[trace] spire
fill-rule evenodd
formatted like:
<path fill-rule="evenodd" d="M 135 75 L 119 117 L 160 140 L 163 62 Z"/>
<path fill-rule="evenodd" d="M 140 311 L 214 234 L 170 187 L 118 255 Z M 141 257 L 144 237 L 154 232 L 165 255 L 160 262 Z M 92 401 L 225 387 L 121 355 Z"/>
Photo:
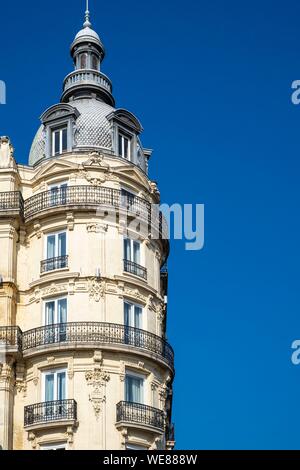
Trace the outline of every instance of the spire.
<path fill-rule="evenodd" d="M 90 17 L 89 4 L 89 0 L 86 0 L 86 7 L 85 16 L 85 20 L 84 25 L 83 23 L 84 28 L 91 27 Z"/>

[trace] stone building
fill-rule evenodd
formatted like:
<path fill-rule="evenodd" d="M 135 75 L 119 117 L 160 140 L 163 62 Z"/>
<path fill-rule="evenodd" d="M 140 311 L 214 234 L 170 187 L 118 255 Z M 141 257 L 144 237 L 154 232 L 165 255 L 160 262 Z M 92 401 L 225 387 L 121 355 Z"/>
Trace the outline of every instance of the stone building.
<path fill-rule="evenodd" d="M 106 52 L 97 33 L 92 29 L 87 8 L 84 24 L 70 47 L 75 69 L 65 78 L 60 102 L 45 111 L 31 148 L 28 165 L 17 164 L 9 137 L 0 137 L 0 444 L 3 449 L 25 450 L 62 449 L 172 449 L 174 445 L 174 429 L 171 422 L 174 353 L 166 338 L 167 292 L 167 275 L 166 264 L 169 248 L 164 219 L 158 209 L 160 195 L 156 184 L 147 177 L 151 150 L 143 148 L 140 138 L 143 129 L 139 121 L 131 112 L 115 106 L 111 81 L 100 70 Z"/>

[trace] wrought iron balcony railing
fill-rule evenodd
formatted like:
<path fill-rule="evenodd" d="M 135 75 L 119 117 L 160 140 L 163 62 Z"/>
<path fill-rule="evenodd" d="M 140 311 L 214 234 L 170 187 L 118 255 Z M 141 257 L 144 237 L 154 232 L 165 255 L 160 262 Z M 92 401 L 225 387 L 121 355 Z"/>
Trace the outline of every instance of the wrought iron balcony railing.
<path fill-rule="evenodd" d="M 1 326 L 0 329 L 0 351 L 10 351 L 14 350 L 18 352 L 22 352 L 22 333 L 19 327 L 17 326 Z"/>
<path fill-rule="evenodd" d="M 126 195 L 120 190 L 112 188 L 82 185 L 80 186 L 74 186 L 62 187 L 57 189 L 39 193 L 25 200 L 24 207 L 25 220 L 49 209 L 60 208 L 70 208 L 92 209 L 97 210 L 98 207 L 103 206 L 110 208 L 116 211 L 126 211 L 127 215 L 138 216 L 148 224 L 147 233 L 151 232 L 153 239 L 162 238 L 167 240 L 168 236 L 166 222 L 162 214 L 157 207 L 146 200 L 137 196 L 130 195 Z"/>
<path fill-rule="evenodd" d="M 29 330 L 23 333 L 23 351 L 25 352 L 34 348 L 50 345 L 71 343 L 82 344 L 95 343 L 117 345 L 121 344 L 136 347 L 148 351 L 157 355 L 169 366 L 174 369 L 174 353 L 172 347 L 162 338 L 150 332 L 121 324 L 90 322 L 71 322 L 69 323 L 63 323 L 48 325 L 34 329 Z"/>
<path fill-rule="evenodd" d="M 19 191 L 11 191 L 9 192 L 0 192 L 0 216 L 3 211 L 7 212 L 11 211 L 15 212 L 19 212 L 23 217 L 24 207 L 24 203 L 22 195 Z"/>
<path fill-rule="evenodd" d="M 165 415 L 163 411 L 143 404 L 123 401 L 122 401 L 117 404 L 116 413 L 116 417 L 117 423 L 131 423 L 139 425 L 144 425 L 153 427 L 163 431 L 165 426 Z"/>
<path fill-rule="evenodd" d="M 29 426 L 51 422 L 57 421 L 72 420 L 77 421 L 77 404 L 75 400 L 71 399 L 66 399 L 64 400 L 49 401 L 26 406 L 24 409 L 24 427 Z"/>
<path fill-rule="evenodd" d="M 135 275 L 144 279 L 145 280 L 147 280 L 147 269 L 144 267 L 136 263 L 126 259 L 124 259 L 124 271 Z"/>
<path fill-rule="evenodd" d="M 68 266 L 68 255 L 64 255 L 59 257 L 51 258 L 41 261 L 41 272 L 43 275 L 43 273 L 59 269 L 67 268 Z"/>

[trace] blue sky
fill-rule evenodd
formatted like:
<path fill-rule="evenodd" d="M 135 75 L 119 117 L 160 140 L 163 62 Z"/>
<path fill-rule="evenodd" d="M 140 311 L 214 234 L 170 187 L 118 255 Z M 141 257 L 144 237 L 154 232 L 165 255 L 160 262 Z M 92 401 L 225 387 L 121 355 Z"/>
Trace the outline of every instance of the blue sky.
<path fill-rule="evenodd" d="M 92 20 L 107 49 L 107 55 L 102 70 L 112 79 L 118 107 L 128 108 L 140 118 L 145 129 L 143 140 L 145 147 L 154 148 L 150 173 L 159 183 L 164 203 L 205 203 L 205 248 L 198 252 L 185 251 L 184 241 L 173 241 L 169 264 L 170 278 L 168 321 L 169 339 L 176 352 L 176 374 L 174 401 L 177 449 L 300 449 L 299 420 L 300 367 L 293 366 L 290 361 L 292 341 L 300 338 L 299 262 L 300 258 L 299 189 L 300 153 L 300 106 L 294 106 L 290 100 L 292 80 L 300 79 L 300 2 L 215 0 L 203 1 L 154 0 L 141 2 L 136 0 L 107 2 L 91 0 Z M 63 77 L 73 69 L 68 47 L 82 23 L 83 0 L 53 0 L 49 2 L 7 2 L 2 6 L 0 35 L 1 51 L 0 79 L 7 83 L 7 106 L 0 106 L 0 134 L 11 136 L 18 162 L 26 163 L 32 139 L 39 124 L 38 118 L 47 107 L 59 101 Z"/>

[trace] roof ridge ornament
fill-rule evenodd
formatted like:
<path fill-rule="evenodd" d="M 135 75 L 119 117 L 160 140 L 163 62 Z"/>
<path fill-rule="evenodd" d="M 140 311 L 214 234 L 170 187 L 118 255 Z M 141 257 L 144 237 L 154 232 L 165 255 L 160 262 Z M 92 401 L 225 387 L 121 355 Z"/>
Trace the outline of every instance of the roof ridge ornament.
<path fill-rule="evenodd" d="M 89 0 L 86 0 L 86 7 L 85 16 L 85 20 L 84 25 L 83 23 L 84 28 L 90 28 L 92 26 L 90 20 L 89 2 Z"/>

